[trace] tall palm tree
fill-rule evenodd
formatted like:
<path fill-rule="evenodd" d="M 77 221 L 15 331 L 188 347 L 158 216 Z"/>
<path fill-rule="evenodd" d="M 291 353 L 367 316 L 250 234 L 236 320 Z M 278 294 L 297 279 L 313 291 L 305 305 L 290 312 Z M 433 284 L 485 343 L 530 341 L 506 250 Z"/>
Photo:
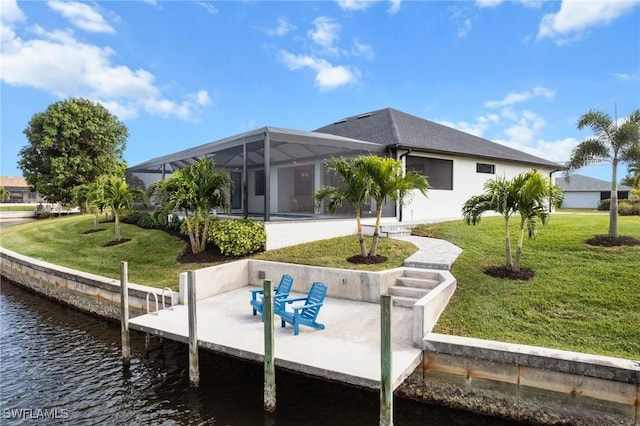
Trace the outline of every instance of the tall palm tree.
<path fill-rule="evenodd" d="M 374 257 L 377 255 L 377 249 L 382 212 L 383 207 L 388 199 L 404 202 L 413 195 L 412 190 L 417 190 L 425 196 L 428 188 L 427 178 L 415 171 L 408 171 L 403 176 L 402 169 L 402 163 L 398 160 L 389 157 L 384 158 L 376 156 L 364 156 L 356 159 L 355 163 L 362 163 L 362 168 L 365 169 L 372 182 L 371 196 L 376 201 L 376 221 L 369 256 Z"/>
<path fill-rule="evenodd" d="M 359 241 L 361 256 L 366 258 L 367 254 L 366 245 L 361 222 L 361 210 L 364 203 L 370 198 L 372 183 L 370 177 L 366 174 L 361 161 L 352 160 L 348 160 L 340 158 L 332 158 L 326 162 L 326 169 L 334 172 L 341 178 L 342 182 L 338 187 L 328 186 L 324 186 L 315 193 L 316 206 L 319 208 L 323 200 L 327 200 L 326 207 L 328 212 L 332 214 L 346 202 L 353 206 L 355 210 L 358 237 Z"/>
<path fill-rule="evenodd" d="M 149 194 L 158 194 L 161 203 L 159 213 L 168 214 L 176 210 L 180 211 L 184 216 L 191 247 L 193 254 L 202 253 L 206 248 L 210 223 L 213 219 L 212 210 L 217 209 L 228 209 L 228 199 L 227 188 L 231 188 L 231 183 L 228 174 L 223 171 L 215 171 L 215 162 L 211 159 L 204 158 L 175 172 L 168 178 L 150 185 Z"/>
<path fill-rule="evenodd" d="M 591 164 L 604 161 L 612 163 L 611 194 L 609 229 L 609 237 L 618 237 L 618 230 L 617 217 L 618 213 L 617 186 L 617 169 L 619 164 L 637 160 L 640 156 L 640 109 L 635 111 L 619 125 L 606 113 L 592 109 L 580 117 L 577 124 L 579 131 L 588 126 L 596 135 L 581 142 L 573 149 L 567 165 L 567 178 L 575 170 Z"/>
<path fill-rule="evenodd" d="M 480 195 L 473 196 L 466 201 L 462 208 L 462 215 L 467 225 L 475 225 L 480 223 L 482 215 L 487 212 L 492 211 L 502 215 L 504 222 L 506 265 L 507 269 L 513 269 L 513 264 L 509 224 L 511 216 L 516 212 L 516 201 L 512 186 L 508 180 L 504 177 L 499 177 L 486 181 L 483 186 L 484 192 Z"/>

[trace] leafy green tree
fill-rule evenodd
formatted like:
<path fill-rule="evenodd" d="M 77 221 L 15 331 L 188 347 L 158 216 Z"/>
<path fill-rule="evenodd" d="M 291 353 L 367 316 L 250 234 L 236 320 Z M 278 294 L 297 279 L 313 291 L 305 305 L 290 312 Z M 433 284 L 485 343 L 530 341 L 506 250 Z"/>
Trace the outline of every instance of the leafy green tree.
<path fill-rule="evenodd" d="M 388 199 L 402 202 L 407 201 L 412 194 L 411 190 L 418 190 L 425 196 L 428 188 L 427 178 L 415 171 L 408 171 L 403 176 L 402 169 L 402 163 L 398 160 L 391 158 L 384 158 L 376 156 L 364 156 L 356 159 L 355 162 L 362 163 L 362 167 L 370 178 L 372 186 L 371 191 L 371 195 L 376 203 L 376 221 L 369 256 L 374 257 L 377 255 L 377 249 L 382 212 L 383 207 Z"/>
<path fill-rule="evenodd" d="M 504 222 L 506 267 L 512 271 L 513 267 L 512 251 L 509 227 L 510 218 L 516 211 L 516 201 L 511 184 L 505 177 L 499 177 L 486 181 L 483 186 L 484 192 L 480 195 L 473 196 L 464 203 L 462 210 L 463 217 L 467 225 L 475 225 L 480 223 L 482 215 L 487 212 L 492 211 L 502 215 Z"/>
<path fill-rule="evenodd" d="M 640 156 L 640 109 L 635 111 L 619 125 L 607 114 L 596 110 L 590 110 L 579 118 L 577 125 L 578 130 L 588 127 L 593 131 L 595 135 L 582 141 L 574 148 L 566 165 L 568 169 L 566 174 L 567 178 L 576 170 L 588 165 L 605 161 L 610 162 L 612 166 L 609 232 L 609 237 L 618 238 L 618 227 L 617 170 L 619 164 L 638 160 Z"/>
<path fill-rule="evenodd" d="M 10 199 L 11 195 L 10 191 L 3 187 L 5 186 L 0 186 L 0 202 L 2 202 L 6 201 Z"/>
<path fill-rule="evenodd" d="M 329 213 L 334 214 L 345 202 L 353 206 L 355 210 L 357 229 L 361 256 L 366 258 L 367 254 L 366 244 L 362 228 L 361 217 L 361 210 L 363 205 L 370 197 L 372 186 L 372 180 L 366 173 L 364 166 L 364 161 L 358 159 L 350 160 L 334 158 L 327 161 L 326 165 L 327 169 L 337 174 L 342 180 L 341 185 L 337 187 L 329 186 L 324 186 L 315 193 L 316 204 L 319 208 L 323 200 L 327 199 L 326 208 Z"/>
<path fill-rule="evenodd" d="M 228 174 L 223 171 L 215 171 L 215 162 L 211 159 L 204 158 L 192 164 L 175 172 L 169 177 L 163 180 L 156 182 L 149 187 L 149 194 L 156 194 L 160 202 L 159 213 L 166 215 L 178 209 L 184 217 L 192 251 L 195 254 L 203 252 L 206 248 L 210 224 L 214 217 L 211 210 L 218 208 L 227 209 L 229 205 L 227 189 L 232 187 Z"/>
<path fill-rule="evenodd" d="M 73 188 L 93 182 L 101 175 L 123 173 L 125 166 L 123 155 L 128 135 L 128 129 L 103 106 L 86 99 L 76 98 L 70 99 L 50 104 L 46 111 L 34 114 L 24 131 L 29 143 L 20 150 L 18 164 L 27 182 L 50 202 L 57 202 L 67 205 L 73 200 Z"/>
<path fill-rule="evenodd" d="M 134 202 L 142 199 L 144 193 L 134 188 L 130 188 L 122 176 L 113 175 L 105 177 L 103 181 L 96 183 L 96 188 L 98 192 L 102 191 L 102 203 L 113 212 L 115 220 L 115 241 L 121 241 L 120 226 L 121 217 L 130 211 L 133 207 Z"/>

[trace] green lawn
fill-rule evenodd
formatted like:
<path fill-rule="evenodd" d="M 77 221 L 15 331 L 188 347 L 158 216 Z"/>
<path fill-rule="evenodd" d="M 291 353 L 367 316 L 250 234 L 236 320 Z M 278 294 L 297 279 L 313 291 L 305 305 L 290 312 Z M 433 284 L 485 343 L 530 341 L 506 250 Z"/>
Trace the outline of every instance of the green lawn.
<path fill-rule="evenodd" d="M 600 354 L 640 360 L 640 247 L 609 249 L 584 246 L 583 241 L 594 235 L 607 233 L 608 215 L 557 214 L 546 227 L 541 227 L 537 238 L 524 240 L 523 267 L 533 269 L 537 275 L 530 281 L 514 281 L 492 278 L 482 273 L 484 266 L 504 264 L 503 218 L 485 218 L 475 228 L 459 221 L 420 226 L 415 233 L 445 239 L 465 249 L 451 270 L 458 281 L 458 288 L 436 327 L 436 332 Z M 101 247 L 114 237 L 113 223 L 99 224 L 106 231 L 90 234 L 82 233 L 92 228 L 92 216 L 74 216 L 36 221 L 0 230 L 0 244 L 8 249 L 58 264 L 118 279 L 120 260 L 129 261 L 130 282 L 176 289 L 178 272 L 207 266 L 211 264 L 180 264 L 175 258 L 184 246 L 182 240 L 160 231 L 145 230 L 126 224 L 122 224 L 122 236 L 133 240 L 114 247 Z M 356 269 L 344 259 L 359 252 L 356 236 L 331 239 L 257 254 L 255 258 L 323 266 Z M 386 264 L 360 267 L 371 271 L 401 266 L 403 260 L 416 250 L 412 244 L 382 238 L 379 252 L 389 258 Z M 619 218 L 620 234 L 640 238 L 640 218 L 628 216 Z"/>
<path fill-rule="evenodd" d="M 458 287 L 449 305 L 438 322 L 436 332 L 609 355 L 640 360 L 640 246 L 611 249 L 585 246 L 582 242 L 595 234 L 606 234 L 608 227 L 608 215 L 553 215 L 547 226 L 541 227 L 536 239 L 524 239 L 523 267 L 535 270 L 535 277 L 529 281 L 516 281 L 493 278 L 482 273 L 485 266 L 505 264 L 503 221 L 501 217 L 485 218 L 475 227 L 466 225 L 461 221 L 422 226 L 413 230 L 415 234 L 445 239 L 465 249 L 450 271 L 458 279 Z M 636 216 L 619 217 L 619 234 L 640 238 L 640 219 Z"/>

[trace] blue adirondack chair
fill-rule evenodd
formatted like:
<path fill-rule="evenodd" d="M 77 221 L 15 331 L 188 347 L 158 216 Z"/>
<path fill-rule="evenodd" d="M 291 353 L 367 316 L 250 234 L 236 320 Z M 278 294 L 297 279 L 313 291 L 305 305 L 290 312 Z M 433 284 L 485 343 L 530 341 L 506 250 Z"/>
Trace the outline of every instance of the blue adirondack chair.
<path fill-rule="evenodd" d="M 285 327 L 285 323 L 289 323 L 293 325 L 294 329 L 294 335 L 299 335 L 299 326 L 302 325 L 322 330 L 326 326 L 315 321 L 322 306 L 327 290 L 327 286 L 320 282 L 314 282 L 307 296 L 298 298 L 291 298 L 284 300 L 277 314 L 281 317 L 281 327 Z M 286 310 L 286 305 L 293 302 L 305 300 L 305 304 L 300 306 L 292 306 L 293 312 Z"/>
<path fill-rule="evenodd" d="M 284 274 L 281 279 L 279 284 L 274 291 L 274 313 L 277 313 L 281 308 L 281 304 L 280 302 L 288 297 L 291 291 L 293 284 L 293 279 L 289 274 Z M 250 291 L 252 295 L 251 304 L 254 317 L 259 311 L 263 317 L 263 307 L 264 289 L 255 289 Z M 263 322 L 264 318 L 262 318 Z"/>

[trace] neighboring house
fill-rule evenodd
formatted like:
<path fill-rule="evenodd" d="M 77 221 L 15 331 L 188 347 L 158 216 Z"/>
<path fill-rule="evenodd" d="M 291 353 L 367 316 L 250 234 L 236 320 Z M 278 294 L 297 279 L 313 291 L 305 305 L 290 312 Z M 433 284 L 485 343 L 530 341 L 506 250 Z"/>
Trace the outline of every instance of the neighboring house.
<path fill-rule="evenodd" d="M 509 179 L 522 172 L 535 169 L 549 176 L 564 167 L 555 163 L 391 108 L 387 108 L 343 119 L 310 132 L 270 127 L 265 127 L 146 161 L 127 170 L 127 181 L 135 186 L 144 187 L 174 171 L 205 156 L 212 157 L 218 167 L 228 171 L 235 188 L 231 196 L 231 204 L 234 213 L 256 216 L 268 221 L 290 217 L 318 218 L 327 216 L 325 206 L 317 207 L 313 200 L 314 193 L 324 185 L 337 185 L 339 181 L 335 175 L 327 171 L 324 163 L 332 157 L 351 158 L 361 154 L 388 156 L 401 160 L 405 168 L 416 170 L 428 177 L 430 188 L 426 198 L 417 192 L 406 205 L 386 204 L 383 215 L 401 221 L 412 221 L 461 217 L 461 207 L 468 198 L 483 192 L 483 183 L 500 175 Z M 375 205 L 370 205 L 362 212 L 365 216 L 375 214 Z M 352 215 L 349 206 L 344 206 L 340 213 L 344 215 Z"/>
<path fill-rule="evenodd" d="M 563 177 L 557 177 L 555 180 L 556 185 L 564 191 L 564 200 L 561 208 L 589 208 L 596 209 L 600 201 L 611 198 L 611 182 L 576 174 L 570 176 L 568 181 Z M 628 199 L 632 188 L 624 185 L 618 185 L 618 199 Z"/>
<path fill-rule="evenodd" d="M 4 202 L 19 203 L 36 203 L 39 198 L 38 193 L 30 190 L 29 186 L 23 177 L 16 177 L 0 176 L 0 185 L 10 192 L 11 196 L 10 200 Z"/>

